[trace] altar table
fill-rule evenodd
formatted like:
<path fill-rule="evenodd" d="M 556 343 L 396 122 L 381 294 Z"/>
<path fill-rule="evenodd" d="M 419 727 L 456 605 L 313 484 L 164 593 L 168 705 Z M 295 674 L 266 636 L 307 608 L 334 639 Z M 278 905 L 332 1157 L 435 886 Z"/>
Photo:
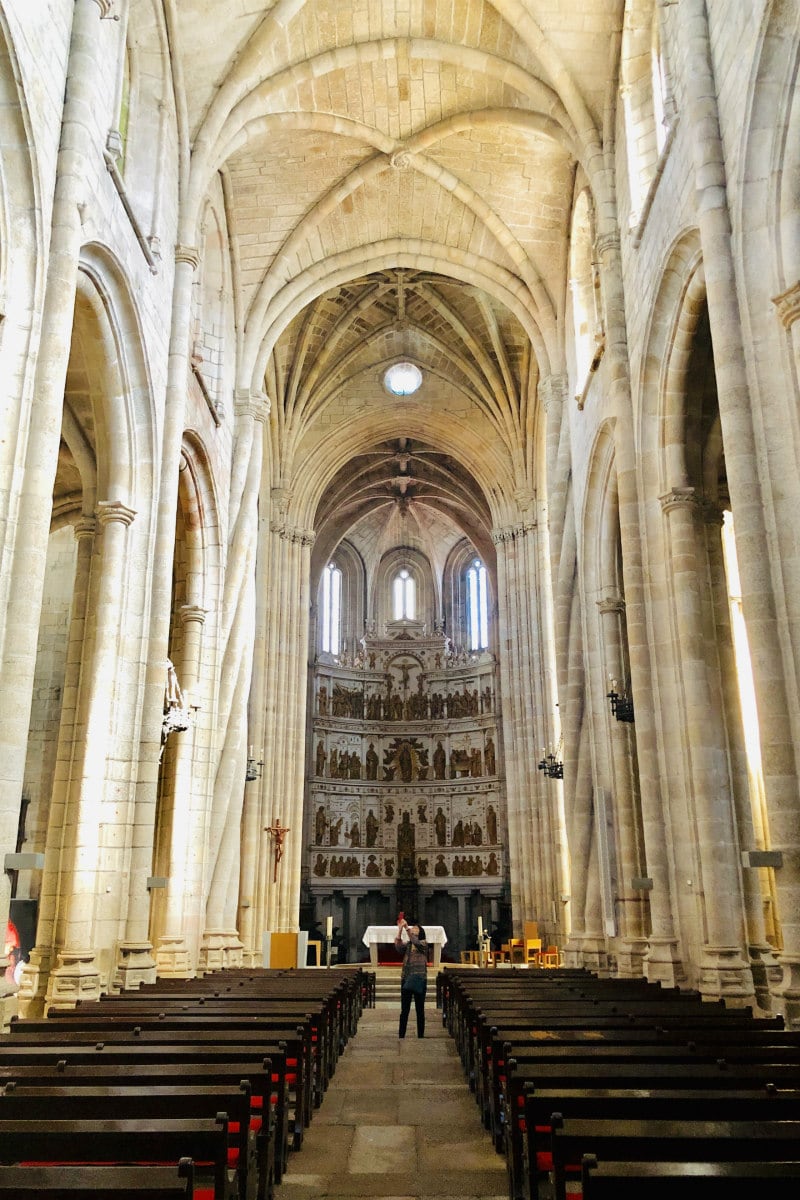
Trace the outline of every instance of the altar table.
<path fill-rule="evenodd" d="M 370 962 L 373 967 L 378 965 L 378 944 L 393 944 L 398 932 L 397 926 L 372 926 L 367 927 L 362 939 L 363 944 L 368 947 L 370 955 Z M 427 943 L 433 950 L 433 965 L 436 970 L 440 967 L 442 947 L 447 943 L 447 937 L 443 926 L 424 924 Z"/>

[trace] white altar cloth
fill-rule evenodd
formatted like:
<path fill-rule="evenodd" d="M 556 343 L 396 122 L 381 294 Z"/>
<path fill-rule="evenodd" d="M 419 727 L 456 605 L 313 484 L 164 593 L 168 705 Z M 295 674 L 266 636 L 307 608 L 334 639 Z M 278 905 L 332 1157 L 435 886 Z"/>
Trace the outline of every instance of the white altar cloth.
<path fill-rule="evenodd" d="M 378 953 L 377 948 L 379 944 L 393 944 L 397 935 L 398 930 L 396 925 L 390 926 L 368 926 L 362 938 L 362 943 L 369 948 L 371 965 L 377 965 L 378 959 Z M 427 943 L 433 948 L 433 966 L 438 969 L 441 959 L 441 948 L 448 942 L 444 927 L 436 925 L 424 925 Z"/>

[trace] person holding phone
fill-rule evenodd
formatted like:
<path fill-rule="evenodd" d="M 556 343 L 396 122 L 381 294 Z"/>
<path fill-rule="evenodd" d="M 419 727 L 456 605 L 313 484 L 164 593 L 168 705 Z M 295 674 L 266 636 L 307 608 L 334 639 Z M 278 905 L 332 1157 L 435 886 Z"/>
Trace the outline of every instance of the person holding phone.
<path fill-rule="evenodd" d="M 423 927 L 414 921 L 408 922 L 402 914 L 398 921 L 398 934 L 395 940 L 396 949 L 403 954 L 403 962 L 401 974 L 401 1007 L 399 1025 L 399 1039 L 405 1038 L 412 1000 L 415 1006 L 418 1038 L 424 1038 L 425 1020 L 425 998 L 427 987 L 427 967 L 428 947 Z"/>

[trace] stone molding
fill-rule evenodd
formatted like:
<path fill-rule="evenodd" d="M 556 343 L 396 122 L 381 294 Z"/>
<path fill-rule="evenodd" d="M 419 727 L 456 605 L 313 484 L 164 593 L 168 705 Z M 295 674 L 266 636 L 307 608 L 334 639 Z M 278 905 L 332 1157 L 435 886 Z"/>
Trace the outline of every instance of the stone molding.
<path fill-rule="evenodd" d="M 97 527 L 97 519 L 92 516 L 84 516 L 74 523 L 73 530 L 74 536 L 76 541 L 81 541 L 82 539 L 94 537 Z"/>
<path fill-rule="evenodd" d="M 620 233 L 616 228 L 597 234 L 595 241 L 595 254 L 600 261 L 608 254 L 612 252 L 619 252 L 621 244 Z"/>
<path fill-rule="evenodd" d="M 195 622 L 202 626 L 204 623 L 208 610 L 200 606 L 196 605 L 185 604 L 180 607 L 179 612 L 181 623 L 185 625 L 191 622 Z"/>

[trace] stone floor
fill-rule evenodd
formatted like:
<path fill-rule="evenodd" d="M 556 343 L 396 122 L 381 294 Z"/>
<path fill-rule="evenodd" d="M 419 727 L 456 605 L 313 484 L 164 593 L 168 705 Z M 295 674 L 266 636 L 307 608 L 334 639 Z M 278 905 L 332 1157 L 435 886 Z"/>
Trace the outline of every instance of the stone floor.
<path fill-rule="evenodd" d="M 320 1108 L 315 1112 L 301 1151 L 291 1157 L 288 1170 L 277 1190 L 275 1200 L 322 1200 L 326 1197 L 372 1197 L 387 1200 L 472 1200 L 508 1200 L 505 1160 L 495 1152 L 489 1133 L 484 1129 L 450 1037 L 443 1028 L 431 985 L 427 998 L 425 1039 L 417 1040 L 413 1008 L 406 1040 L 398 1040 L 399 978 L 388 979 L 380 968 L 377 1007 L 363 1011 L 356 1036 L 348 1044 Z"/>

